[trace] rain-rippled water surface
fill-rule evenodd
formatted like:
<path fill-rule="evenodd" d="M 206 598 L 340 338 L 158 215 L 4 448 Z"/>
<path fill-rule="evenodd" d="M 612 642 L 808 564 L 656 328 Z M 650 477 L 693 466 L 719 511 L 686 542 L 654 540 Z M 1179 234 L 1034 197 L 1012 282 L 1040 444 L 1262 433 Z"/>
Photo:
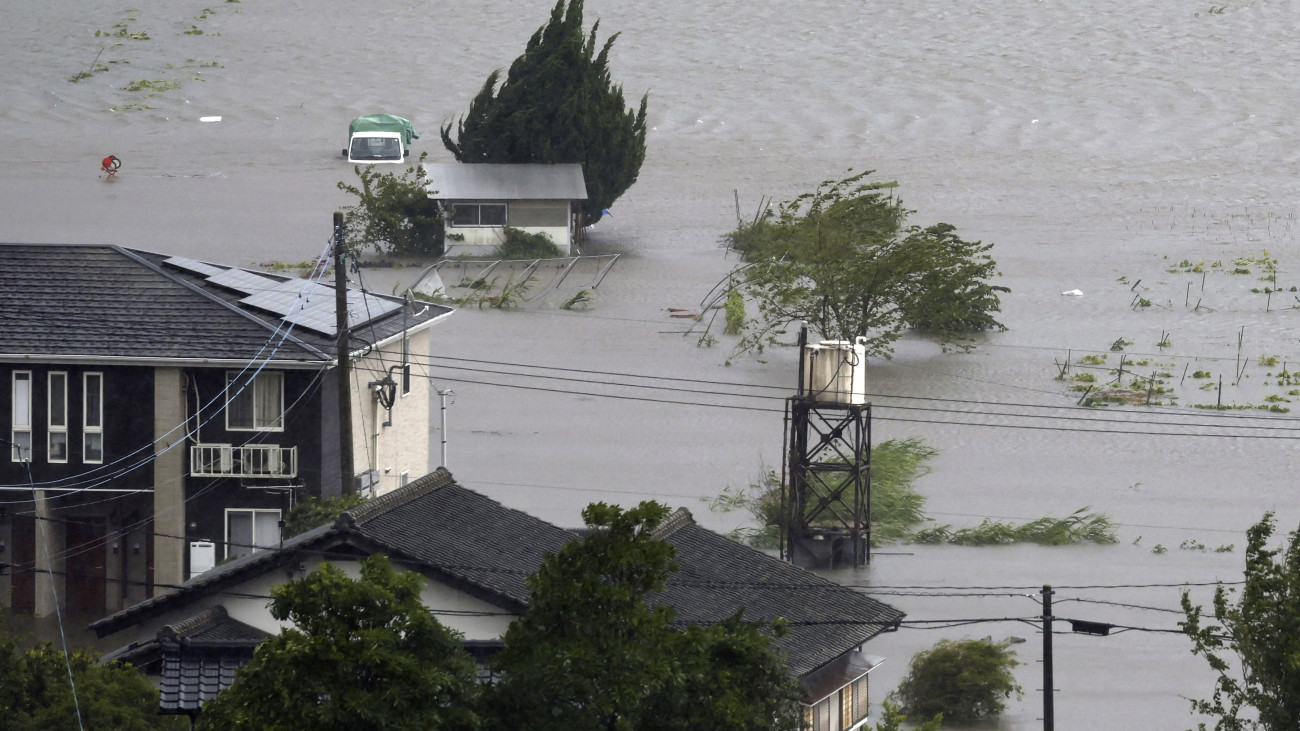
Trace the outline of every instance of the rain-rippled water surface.
<path fill-rule="evenodd" d="M 1024 693 L 997 728 L 1039 729 L 1042 693 L 1039 587 L 1055 585 L 1055 615 L 1133 628 L 1104 637 L 1057 635 L 1054 658 L 1057 729 L 1182 729 L 1194 725 L 1185 697 L 1209 695 L 1212 677 L 1177 630 L 1179 585 L 1240 579 L 1245 528 L 1272 509 L 1286 531 L 1296 526 L 1294 389 L 1275 374 L 1300 362 L 1297 230 L 1297 14 L 1292 4 L 1013 0 L 990 7 L 937 2 L 643 2 L 587 0 L 587 23 L 600 19 L 600 37 L 619 31 L 612 67 L 632 103 L 649 92 L 649 151 L 639 181 L 593 230 L 588 253 L 622 255 L 585 312 L 566 312 L 543 286 L 522 312 L 463 309 L 439 329 L 428 376 L 456 393 L 447 410 L 449 466 L 463 484 L 562 525 L 575 525 L 586 502 L 655 499 L 690 508 L 703 525 L 729 531 L 745 516 L 711 513 L 703 500 L 781 463 L 783 399 L 796 381 L 793 352 L 727 361 L 730 341 L 697 348 L 700 323 L 669 316 L 668 308 L 694 309 L 732 265 L 717 240 L 766 197 L 789 198 L 852 167 L 894 181 L 917 223 L 952 222 L 964 237 L 993 243 L 1004 286 L 1003 331 L 981 338 L 971 354 L 951 354 L 919 338 L 902 341 L 895 358 L 869 364 L 874 440 L 919 435 L 940 451 L 919 486 L 936 521 L 964 527 L 988 518 L 1022 521 L 1088 507 L 1118 522 L 1119 544 L 1073 548 L 885 546 L 867 569 L 833 574 L 903 608 L 916 623 L 871 642 L 869 651 L 889 659 L 872 677 L 877 701 L 897 684 L 911 655 L 944 637 L 1018 637 Z M 0 57 L 8 74 L 0 121 L 0 241 L 119 244 L 238 265 L 311 259 L 327 246 L 333 210 L 350 202 L 334 185 L 353 176 L 338 154 L 350 118 L 379 110 L 410 117 L 422 134 L 414 150 L 447 161 L 437 130 L 463 112 L 490 70 L 510 64 L 550 10 L 550 2 L 425 3 L 386 1 L 50 2 L 0 10 Z M 1178 394 L 1178 406 L 1076 409 L 1073 374 L 1058 381 L 1059 364 L 1105 356 L 1100 381 L 1119 363 L 1157 377 Z M 116 180 L 97 178 L 99 159 L 112 152 L 124 161 Z M 1189 408 L 1220 403 L 1276 410 Z"/>

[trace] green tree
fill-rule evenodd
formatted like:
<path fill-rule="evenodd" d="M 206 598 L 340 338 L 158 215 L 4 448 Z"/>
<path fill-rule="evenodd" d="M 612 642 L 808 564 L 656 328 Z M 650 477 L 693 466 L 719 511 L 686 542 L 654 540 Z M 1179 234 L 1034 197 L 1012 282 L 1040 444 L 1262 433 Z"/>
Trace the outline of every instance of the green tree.
<path fill-rule="evenodd" d="M 930 717 L 940 714 L 946 720 L 961 723 L 996 717 L 1005 709 L 1004 699 L 1022 694 L 1020 686 L 1016 683 L 1012 671 L 1019 663 L 1009 645 L 988 640 L 941 640 L 931 649 L 917 653 L 912 659 L 906 676 L 891 696 L 906 714 L 919 717 Z"/>
<path fill-rule="evenodd" d="M 66 729 L 144 731 L 188 728 L 184 718 L 159 715 L 159 692 L 132 666 L 115 663 L 100 664 L 95 653 L 77 650 L 66 655 L 49 643 L 41 643 L 26 651 L 18 649 L 12 639 L 0 631 L 0 727 L 14 731 L 50 731 Z"/>
<path fill-rule="evenodd" d="M 1004 328 L 993 316 L 1000 310 L 999 294 L 1010 290 L 987 283 L 998 271 L 989 253 L 991 245 L 962 240 L 951 225 L 942 223 L 927 227 L 906 224 L 911 212 L 889 192 L 895 183 L 867 182 L 870 170 L 835 181 L 824 181 L 811 193 L 802 194 L 748 223 L 742 223 L 726 237 L 746 262 L 732 273 L 743 293 L 757 304 L 757 314 L 749 323 L 737 350 L 757 350 L 778 343 L 792 324 L 804 320 L 819 338 L 850 341 L 865 336 L 868 356 L 889 356 L 897 339 L 908 329 L 931 333 L 947 346 L 974 332 Z"/>
<path fill-rule="evenodd" d="M 907 716 L 900 711 L 897 705 L 886 699 L 882 704 L 881 719 L 874 727 L 875 731 L 901 731 L 903 722 L 907 721 Z M 914 727 L 914 731 L 939 731 L 942 724 L 942 714 L 938 714 L 933 718 Z"/>
<path fill-rule="evenodd" d="M 1202 655 L 1218 676 L 1212 698 L 1191 701 L 1194 712 L 1218 718 L 1215 731 L 1292 731 L 1300 727 L 1300 531 L 1290 533 L 1286 547 L 1277 549 L 1267 548 L 1276 528 L 1271 511 L 1248 531 L 1243 587 L 1238 591 L 1219 586 L 1213 596 L 1214 623 L 1203 621 L 1201 605 L 1193 605 L 1186 590 L 1180 599 L 1186 620 L 1180 625 L 1192 641 L 1194 654 Z"/>
<path fill-rule="evenodd" d="M 493 728 L 527 728 L 537 731 L 678 730 L 705 728 L 787 731 L 798 726 L 799 690 L 771 645 L 770 632 L 779 632 L 781 626 L 747 622 L 739 614 L 717 624 L 674 630 L 675 611 L 670 606 L 649 604 L 646 597 L 663 589 L 670 573 L 676 570 L 674 546 L 652 535 L 667 513 L 666 507 L 647 501 L 627 511 L 600 503 L 588 506 L 583 515 L 590 532 L 546 557 L 528 583 L 531 592 L 528 611 L 508 629 L 503 650 L 493 662 L 503 679 L 486 692 L 485 713 L 490 714 Z"/>
<path fill-rule="evenodd" d="M 357 197 L 358 203 L 344 210 L 347 242 L 353 250 L 369 248 L 384 254 L 412 256 L 435 256 L 443 254 L 445 239 L 445 225 L 441 205 L 430 197 L 423 170 L 426 154 L 422 153 L 417 164 L 400 173 L 382 172 L 375 166 L 354 166 L 358 179 L 356 185 L 340 181 L 336 187 Z"/>
<path fill-rule="evenodd" d="M 307 531 L 313 528 L 331 523 L 343 513 L 364 503 L 367 498 L 362 495 L 353 494 L 324 498 L 309 496 L 295 504 L 285 517 L 282 537 L 288 538 Z"/>
<path fill-rule="evenodd" d="M 598 47 L 596 41 L 598 21 L 587 36 L 583 34 L 582 0 L 558 0 L 548 21 L 528 41 L 524 54 L 514 61 L 502 83 L 500 69 L 492 72 L 453 132 L 451 122 L 440 130 L 445 147 L 462 163 L 581 163 L 589 198 L 583 205 L 583 225 L 591 225 L 636 181 L 645 156 L 647 95 L 642 97 L 639 109 L 634 112 L 625 105 L 622 86 L 613 83 L 608 66 L 609 51 L 619 34 L 615 34 Z"/>
<path fill-rule="evenodd" d="M 419 574 L 395 572 L 384 555 L 375 554 L 362 562 L 360 580 L 349 579 L 341 569 L 325 563 L 304 579 L 273 588 L 271 612 L 275 619 L 293 624 L 259 646 L 252 661 L 238 672 L 234 685 L 204 706 L 201 729 L 302 729 L 457 730 L 478 728 L 474 662 L 462 648 L 457 634 L 441 625 L 421 602 Z"/>

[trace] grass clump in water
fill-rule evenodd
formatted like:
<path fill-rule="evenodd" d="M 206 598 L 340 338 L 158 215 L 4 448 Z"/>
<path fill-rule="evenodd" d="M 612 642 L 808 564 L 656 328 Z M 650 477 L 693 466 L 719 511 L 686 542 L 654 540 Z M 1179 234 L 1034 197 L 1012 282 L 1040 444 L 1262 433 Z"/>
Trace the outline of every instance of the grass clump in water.
<path fill-rule="evenodd" d="M 875 546 L 898 542 L 909 543 L 975 545 L 1004 545 L 1024 542 L 1055 546 L 1087 542 L 1106 544 L 1118 542 L 1114 525 L 1107 516 L 1082 508 L 1065 518 L 1045 517 L 1020 525 L 987 519 L 974 528 L 954 529 L 949 525 L 917 529 L 930 520 L 924 511 L 925 497 L 913 488 L 914 481 L 929 472 L 928 463 L 938 452 L 919 438 L 889 440 L 872 448 L 871 521 L 871 544 Z M 747 510 L 758 524 L 733 530 L 731 537 L 759 548 L 777 548 L 784 528 L 781 501 L 782 478 L 776 471 L 766 470 L 761 478 L 745 488 L 728 488 L 719 495 L 705 500 L 712 511 L 724 513 L 739 509 Z M 852 511 L 855 506 L 849 505 L 845 510 Z"/>

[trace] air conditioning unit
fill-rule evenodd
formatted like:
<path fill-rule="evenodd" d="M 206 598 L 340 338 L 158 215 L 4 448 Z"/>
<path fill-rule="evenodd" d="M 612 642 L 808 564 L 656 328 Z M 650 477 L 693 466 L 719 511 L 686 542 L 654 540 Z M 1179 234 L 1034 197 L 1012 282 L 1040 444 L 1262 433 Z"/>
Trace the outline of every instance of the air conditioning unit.
<path fill-rule="evenodd" d="M 190 579 L 216 567 L 216 547 L 214 542 L 208 541 L 191 541 L 190 546 Z"/>
<path fill-rule="evenodd" d="M 815 402 L 859 405 L 865 404 L 866 367 L 865 338 L 860 336 L 854 341 L 830 340 L 804 346 L 802 394 Z"/>

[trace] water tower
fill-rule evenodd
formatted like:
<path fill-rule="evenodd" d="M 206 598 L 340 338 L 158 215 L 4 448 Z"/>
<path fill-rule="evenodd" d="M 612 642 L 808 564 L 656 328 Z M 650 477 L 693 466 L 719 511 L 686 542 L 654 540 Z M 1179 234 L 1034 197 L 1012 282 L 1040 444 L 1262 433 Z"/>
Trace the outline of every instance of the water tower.
<path fill-rule="evenodd" d="M 782 491 L 783 532 L 781 550 L 784 559 L 806 568 L 861 567 L 869 561 L 870 531 L 870 407 L 865 394 L 865 340 L 807 342 L 806 327 L 800 334 L 799 389 L 788 401 L 787 419 L 789 480 Z"/>

